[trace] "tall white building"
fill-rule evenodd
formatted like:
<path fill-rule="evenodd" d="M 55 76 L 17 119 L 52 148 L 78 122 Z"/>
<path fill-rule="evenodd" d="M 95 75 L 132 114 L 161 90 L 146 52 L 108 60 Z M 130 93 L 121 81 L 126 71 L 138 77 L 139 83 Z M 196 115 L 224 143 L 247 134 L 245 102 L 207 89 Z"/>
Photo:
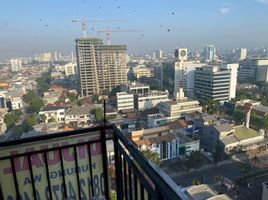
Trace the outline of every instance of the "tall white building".
<path fill-rule="evenodd" d="M 231 64 L 223 64 L 221 67 L 224 69 L 226 69 L 230 71 L 231 73 L 230 83 L 229 96 L 229 100 L 234 99 L 236 97 L 236 93 L 237 77 L 239 64 L 238 63 L 235 63 Z"/>
<path fill-rule="evenodd" d="M 206 62 L 212 62 L 216 60 L 216 49 L 214 45 L 207 45 L 204 49 L 204 58 Z"/>
<path fill-rule="evenodd" d="M 64 65 L 65 69 L 65 74 L 66 76 L 75 75 L 77 72 L 76 67 L 76 63 L 72 62 L 71 62 L 69 63 L 68 63 Z"/>
<path fill-rule="evenodd" d="M 134 109 L 134 94 L 129 94 L 125 92 L 118 92 L 117 94 L 116 92 L 117 102 L 117 107 L 118 111 L 125 110 Z"/>
<path fill-rule="evenodd" d="M 76 51 L 78 74 L 80 77 L 80 83 L 81 95 L 86 96 L 99 93 L 104 90 L 111 90 L 118 85 L 127 83 L 127 72 L 126 53 L 127 45 L 103 45 L 101 40 L 97 38 L 80 38 L 76 40 Z"/>
<path fill-rule="evenodd" d="M 143 110 L 151 108 L 155 106 L 161 102 L 169 101 L 168 94 L 167 92 L 163 91 L 150 91 L 145 94 L 141 94 L 137 95 L 134 96 L 134 107 L 139 110 Z"/>
<path fill-rule="evenodd" d="M 153 58 L 157 60 L 161 60 L 163 57 L 163 51 L 161 50 L 155 50 L 153 53 Z"/>
<path fill-rule="evenodd" d="M 218 66 L 204 66 L 202 67 L 196 68 L 195 77 L 195 96 L 202 99 L 224 101 L 230 100 L 229 96 L 230 94 L 229 89 L 230 91 L 231 71 L 224 69 L 223 69 Z"/>
<path fill-rule="evenodd" d="M 201 67 L 207 65 L 204 63 L 202 63 L 194 61 L 187 61 L 185 62 L 176 62 L 175 65 L 175 76 L 174 93 L 175 96 L 177 92 L 178 92 L 180 88 L 183 88 L 183 90 L 186 94 L 186 96 L 191 97 L 195 96 L 194 95 L 194 87 L 195 71 L 197 67 Z"/>
<path fill-rule="evenodd" d="M 266 82 L 267 84 L 268 80 L 268 60 L 262 59 L 257 61 L 256 72 L 256 80 L 257 82 L 262 81 Z"/>
<path fill-rule="evenodd" d="M 238 48 L 240 49 L 236 49 L 235 54 L 235 59 L 238 60 L 242 60 L 246 59 L 247 55 L 247 49 L 245 48 Z"/>
<path fill-rule="evenodd" d="M 198 61 L 187 61 L 187 49 L 179 49 L 175 51 L 175 57 L 177 61 L 176 63 L 175 61 L 174 88 L 174 92 L 173 97 L 176 98 L 177 94 L 182 88 L 184 92 L 185 92 L 187 97 L 193 97 L 194 95 L 194 86 L 195 70 L 197 67 L 201 67 L 206 65 L 205 63 L 201 63 Z"/>
<path fill-rule="evenodd" d="M 10 59 L 11 69 L 12 72 L 17 72 L 21 70 L 22 68 L 22 61 L 19 59 Z"/>
<path fill-rule="evenodd" d="M 174 90 L 173 97 L 176 98 L 177 96 L 177 92 L 179 92 L 180 88 L 183 88 L 185 84 L 185 81 L 184 62 L 188 61 L 187 60 L 187 49 L 185 48 L 175 49 L 175 61 L 176 59 L 175 65 L 174 82 Z"/>

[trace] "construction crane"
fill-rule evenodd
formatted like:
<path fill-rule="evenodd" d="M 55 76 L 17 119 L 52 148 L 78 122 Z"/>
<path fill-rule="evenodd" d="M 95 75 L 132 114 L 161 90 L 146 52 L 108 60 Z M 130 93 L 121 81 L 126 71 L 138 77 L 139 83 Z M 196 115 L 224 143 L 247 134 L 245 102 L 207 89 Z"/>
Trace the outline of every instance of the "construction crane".
<path fill-rule="evenodd" d="M 128 20 L 88 20 L 85 18 L 81 19 L 83 20 L 77 19 L 73 19 L 72 22 L 77 23 L 81 23 L 82 25 L 83 38 L 86 38 L 86 28 L 87 28 L 86 26 L 88 22 L 124 22 Z"/>
<path fill-rule="evenodd" d="M 106 33 L 106 39 L 107 45 L 110 45 L 111 41 L 110 43 L 111 32 L 143 32 L 143 30 L 110 30 L 107 29 L 103 30 L 99 30 L 98 32 L 98 36 L 99 38 L 100 33 Z"/>

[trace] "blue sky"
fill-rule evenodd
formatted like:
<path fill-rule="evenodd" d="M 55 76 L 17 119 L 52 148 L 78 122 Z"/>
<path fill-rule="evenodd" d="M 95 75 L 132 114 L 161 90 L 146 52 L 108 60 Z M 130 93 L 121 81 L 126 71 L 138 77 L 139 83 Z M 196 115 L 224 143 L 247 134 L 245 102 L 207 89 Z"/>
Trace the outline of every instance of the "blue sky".
<path fill-rule="evenodd" d="M 264 46 L 268 44 L 268 0 L 231 0 L 227 1 L 217 0 L 11 0 L 1 2 L 0 11 L 0 58 L 4 58 L 12 56 L 25 56 L 44 51 L 61 51 L 65 52 L 74 50 L 75 38 L 80 37 L 82 33 L 80 24 L 72 23 L 71 19 L 79 19 L 84 17 L 94 20 L 117 19 L 129 20 L 125 22 L 103 23 L 96 23 L 88 24 L 88 34 L 92 36 L 97 36 L 97 30 L 106 28 L 115 29 L 143 29 L 144 33 L 112 33 L 111 38 L 112 44 L 127 44 L 129 53 L 149 53 L 154 49 L 162 49 L 171 53 L 175 47 L 186 47 L 192 49 L 202 49 L 204 45 L 211 43 L 222 49 L 241 47 L 246 47 L 251 48 Z M 96 31 L 90 31 L 92 27 Z"/>

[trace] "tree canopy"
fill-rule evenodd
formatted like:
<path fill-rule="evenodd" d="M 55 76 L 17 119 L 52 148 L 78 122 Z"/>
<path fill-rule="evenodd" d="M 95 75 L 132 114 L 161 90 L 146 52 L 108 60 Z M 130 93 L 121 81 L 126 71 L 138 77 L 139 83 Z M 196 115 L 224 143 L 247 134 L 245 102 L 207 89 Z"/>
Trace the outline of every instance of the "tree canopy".
<path fill-rule="evenodd" d="M 4 123 L 5 122 L 8 129 L 14 127 L 17 122 L 19 121 L 20 117 L 21 116 L 17 115 L 13 112 L 6 114 L 4 119 Z"/>
<path fill-rule="evenodd" d="M 52 79 L 51 80 L 51 76 L 50 74 L 46 72 L 47 73 L 43 73 L 41 77 L 37 78 L 38 88 L 39 93 L 43 93 L 42 94 L 47 91 L 49 90 L 51 81 Z"/>
<path fill-rule="evenodd" d="M 201 153 L 197 151 L 192 151 L 194 152 L 191 152 L 186 164 L 188 165 L 186 166 L 190 169 L 191 168 L 199 168 L 202 164 L 204 160 L 204 159 Z"/>
<path fill-rule="evenodd" d="M 244 121 L 245 117 L 245 116 L 244 112 L 236 110 L 233 112 L 233 117 L 235 122 L 240 124 Z"/>
<path fill-rule="evenodd" d="M 25 103 L 29 104 L 28 110 L 26 110 L 30 113 L 37 112 L 39 112 L 40 109 L 44 106 L 44 102 L 43 101 L 34 91 L 31 90 L 26 93 L 28 94 L 23 95 L 23 99 Z"/>
<path fill-rule="evenodd" d="M 141 151 L 145 157 L 149 160 L 150 160 L 156 164 L 159 164 L 160 162 L 160 157 L 158 153 L 149 149 L 145 149 L 147 150 L 143 150 Z"/>

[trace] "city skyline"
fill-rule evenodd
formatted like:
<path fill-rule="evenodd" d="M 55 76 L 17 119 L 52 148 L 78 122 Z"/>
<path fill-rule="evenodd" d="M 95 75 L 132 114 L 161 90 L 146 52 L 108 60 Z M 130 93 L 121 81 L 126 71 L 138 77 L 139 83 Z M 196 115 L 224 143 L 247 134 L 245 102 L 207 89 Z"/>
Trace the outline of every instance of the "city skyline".
<path fill-rule="evenodd" d="M 235 1 L 213 1 L 209 0 L 198 2 L 192 0 L 185 2 L 182 1 L 174 2 L 170 0 L 165 2 L 157 1 L 148 1 L 144 2 L 140 0 L 134 2 L 126 1 L 74 1 L 65 2 L 61 0 L 56 2 L 52 1 L 40 2 L 36 2 L 32 0 L 25 2 L 16 1 L 10 2 L 3 2 L 0 14 L 0 19 L 1 35 L 0 39 L 1 45 L 0 49 L 2 53 L 0 58 L 8 58 L 14 56 L 28 56 L 38 52 L 51 51 L 74 51 L 75 47 L 75 39 L 82 36 L 81 25 L 70 21 L 73 19 L 81 19 L 85 17 L 90 20 L 110 20 L 117 19 L 128 20 L 124 22 L 100 23 L 89 24 L 87 29 L 88 35 L 97 37 L 97 31 L 104 28 L 115 29 L 141 29 L 145 31 L 141 33 L 112 33 L 111 38 L 112 44 L 126 44 L 128 47 L 128 53 L 148 53 L 155 49 L 161 49 L 170 52 L 177 47 L 186 47 L 190 49 L 203 49 L 206 44 L 214 44 L 217 48 L 226 49 L 240 47 L 252 48 L 265 46 L 268 42 L 265 36 L 268 34 L 268 29 L 265 22 L 267 17 L 268 1 L 263 0 Z M 100 37 L 105 40 L 105 34 Z"/>

